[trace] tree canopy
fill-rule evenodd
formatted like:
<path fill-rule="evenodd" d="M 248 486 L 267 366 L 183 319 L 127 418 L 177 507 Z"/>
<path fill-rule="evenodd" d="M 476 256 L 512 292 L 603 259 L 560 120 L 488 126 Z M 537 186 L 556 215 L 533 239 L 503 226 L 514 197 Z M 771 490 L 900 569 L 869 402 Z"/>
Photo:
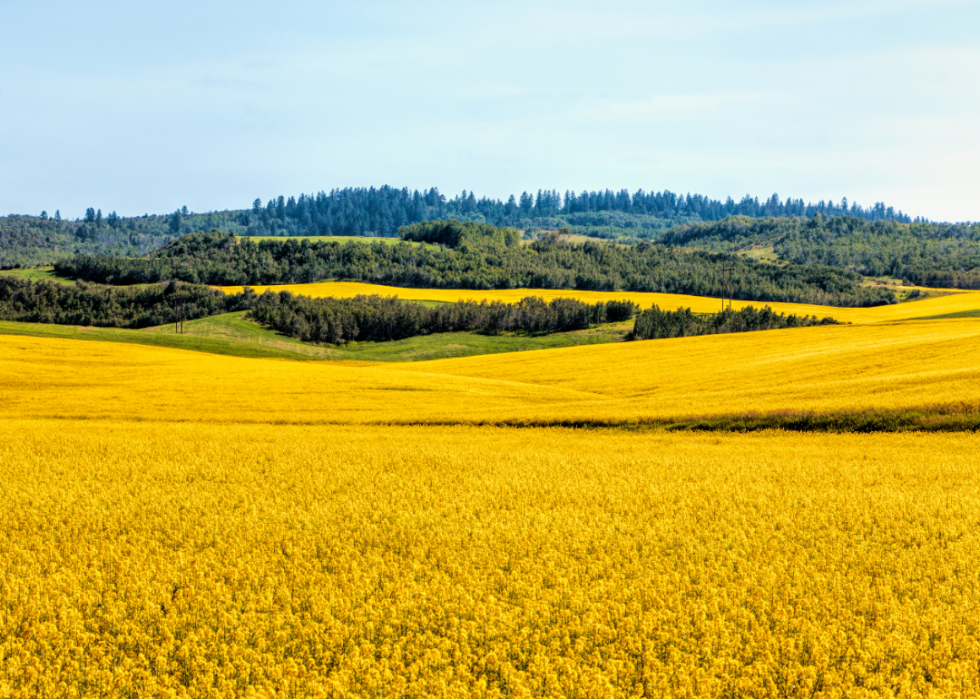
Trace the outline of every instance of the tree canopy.
<path fill-rule="evenodd" d="M 210 285 L 259 285 L 310 282 L 331 279 L 425 288 L 537 288 L 650 291 L 755 300 L 799 302 L 843 306 L 870 306 L 895 302 L 894 294 L 886 289 L 862 286 L 860 275 L 826 266 L 789 264 L 776 266 L 725 253 L 689 251 L 644 243 L 633 246 L 618 246 L 598 241 L 575 244 L 553 236 L 524 245 L 507 245 L 508 233 L 473 226 L 459 238 L 457 249 L 440 245 L 427 248 L 401 243 L 394 245 L 323 242 L 289 239 L 253 242 L 217 232 L 188 235 L 141 259 L 80 255 L 55 265 L 58 274 L 94 282 L 113 284 L 152 283 L 171 279 Z M 724 269 L 732 269 L 730 295 Z"/>

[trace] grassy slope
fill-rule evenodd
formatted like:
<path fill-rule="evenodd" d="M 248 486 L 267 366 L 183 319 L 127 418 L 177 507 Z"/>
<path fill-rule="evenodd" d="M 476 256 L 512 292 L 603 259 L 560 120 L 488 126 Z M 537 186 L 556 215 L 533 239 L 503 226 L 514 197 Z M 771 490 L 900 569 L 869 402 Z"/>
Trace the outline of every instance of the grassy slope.
<path fill-rule="evenodd" d="M 146 345 L 184 349 L 221 355 L 256 358 L 275 358 L 306 359 L 304 355 L 285 349 L 250 342 L 218 337 L 187 334 L 183 335 L 173 334 L 173 326 L 168 326 L 169 332 L 150 332 L 142 330 L 69 326 L 49 324 L 0 321 L 0 335 L 12 335 L 83 340 Z"/>
<path fill-rule="evenodd" d="M 615 342 L 623 340 L 631 325 L 627 323 L 605 326 L 589 330 L 535 336 L 510 334 L 487 336 L 471 333 L 440 334 L 384 343 L 352 343 L 342 348 L 311 345 L 282 335 L 243 318 L 243 312 L 235 312 L 184 323 L 185 334 L 175 334 L 173 324 L 142 330 L 67 326 L 0 321 L 0 334 L 118 342 L 170 347 L 231 356 L 280 358 L 306 360 L 348 360 L 404 362 Z"/>
<path fill-rule="evenodd" d="M 0 270 L 0 274 L 8 275 L 31 281 L 35 281 L 48 280 L 70 285 L 77 283 L 74 280 L 58 276 L 54 272 L 52 267 L 39 267 L 35 268 Z"/>

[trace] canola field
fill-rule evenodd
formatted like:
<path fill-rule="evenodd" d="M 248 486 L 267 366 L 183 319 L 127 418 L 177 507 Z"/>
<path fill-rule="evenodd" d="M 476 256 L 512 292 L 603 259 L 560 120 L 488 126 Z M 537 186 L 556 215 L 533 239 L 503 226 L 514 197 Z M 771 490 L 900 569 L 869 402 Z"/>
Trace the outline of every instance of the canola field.
<path fill-rule="evenodd" d="M 720 299 L 688 295 L 645 292 L 613 292 L 543 289 L 476 290 L 460 289 L 427 289 L 395 287 L 354 282 L 315 282 L 304 284 L 257 286 L 252 287 L 257 293 L 285 291 L 314 298 L 327 297 L 347 298 L 360 295 L 396 296 L 405 300 L 451 302 L 463 300 L 516 302 L 528 296 L 537 296 L 549 301 L 555 298 L 572 298 L 588 303 L 606 302 L 612 300 L 630 300 L 643 309 L 655 304 L 666 311 L 689 307 L 694 313 L 718 313 L 723 307 Z M 867 308 L 845 308 L 806 304 L 735 300 L 731 304 L 735 310 L 750 306 L 760 307 L 766 305 L 781 313 L 833 318 L 841 322 L 860 323 L 890 322 L 921 319 L 954 314 L 974 314 L 980 318 L 980 292 L 974 291 L 929 289 L 947 294 L 907 303 Z M 243 286 L 216 287 L 228 293 L 241 293 Z"/>
<path fill-rule="evenodd" d="M 969 435 L 618 434 L 607 430 L 245 425 L 216 427 L 180 413 L 186 423 L 0 419 L 0 549 L 0 696 L 9 697 L 382 697 L 848 697 L 980 695 L 980 465 L 980 437 Z"/>
<path fill-rule="evenodd" d="M 0 416 L 180 420 L 192 413 L 199 420 L 220 423 L 252 422 L 372 424 L 448 424 L 591 422 L 626 424 L 650 420 L 796 410 L 821 412 L 904 409 L 980 402 L 980 322 L 968 318 L 893 324 L 845 325 L 586 346 L 413 363 L 299 362 L 220 356 L 159 347 L 0 335 Z"/>
<path fill-rule="evenodd" d="M 980 404 L 980 320 L 886 322 L 591 346 L 405 364 L 248 359 L 148 346 L 0 335 L 0 697 L 977 697 L 980 691 L 980 437 L 976 432 L 925 433 L 679 432 L 635 428 L 647 420 L 801 410 L 832 412 Z M 546 426 L 577 421 L 611 426 L 585 429 Z"/>

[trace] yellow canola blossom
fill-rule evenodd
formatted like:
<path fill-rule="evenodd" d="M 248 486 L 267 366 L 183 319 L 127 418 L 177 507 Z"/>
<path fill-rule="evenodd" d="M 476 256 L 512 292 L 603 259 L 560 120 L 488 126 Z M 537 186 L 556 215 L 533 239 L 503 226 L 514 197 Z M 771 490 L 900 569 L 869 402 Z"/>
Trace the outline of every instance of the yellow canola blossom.
<path fill-rule="evenodd" d="M 980 434 L 722 434 L 449 426 L 423 423 L 584 420 L 626 422 L 655 418 L 804 409 L 826 411 L 980 401 L 980 320 L 962 319 L 825 327 L 569 348 L 408 364 L 257 360 L 135 345 L 0 335 L 0 698 L 117 696 L 148 697 L 512 697 L 784 697 L 980 696 L 980 460 Z"/>
<path fill-rule="evenodd" d="M 48 697 L 794 697 L 980 696 L 980 468 L 978 435 L 720 435 L 538 429 L 254 425 L 0 418 L 0 698 Z M 202 419 L 191 403 L 173 406 L 173 418 Z M 120 361 L 124 374 L 143 360 Z M 173 367 L 158 355 L 160 372 Z"/>
<path fill-rule="evenodd" d="M 820 327 L 589 346 L 442 360 L 416 364 L 310 363 L 217 356 L 165 348 L 0 335 L 0 417 L 70 417 L 229 422 L 404 423 L 521 421 L 533 423 L 573 420 L 619 422 L 792 410 L 825 411 L 907 408 L 980 401 L 980 321 L 971 318 L 910 323 Z"/>
<path fill-rule="evenodd" d="M 463 300 L 516 302 L 528 296 L 537 296 L 549 301 L 555 298 L 572 298 L 589 303 L 606 302 L 612 300 L 629 300 L 646 309 L 655 304 L 666 310 L 689 308 L 696 313 L 714 313 L 721 310 L 721 300 L 712 298 L 675 294 L 640 292 L 612 292 L 542 289 L 477 290 L 459 289 L 425 289 L 394 287 L 353 282 L 317 282 L 305 284 L 258 286 L 252 287 L 257 293 L 287 291 L 316 298 L 327 297 L 347 298 L 360 295 L 396 296 L 406 300 L 452 302 Z M 980 311 L 980 291 L 945 290 L 948 295 L 900 304 L 868 308 L 842 308 L 816 305 L 759 301 L 733 301 L 732 308 L 739 309 L 749 305 L 759 307 L 766 305 L 781 313 L 833 318 L 843 322 L 868 323 L 918 319 L 947 314 Z M 240 293 L 243 287 L 217 287 L 227 293 Z"/>

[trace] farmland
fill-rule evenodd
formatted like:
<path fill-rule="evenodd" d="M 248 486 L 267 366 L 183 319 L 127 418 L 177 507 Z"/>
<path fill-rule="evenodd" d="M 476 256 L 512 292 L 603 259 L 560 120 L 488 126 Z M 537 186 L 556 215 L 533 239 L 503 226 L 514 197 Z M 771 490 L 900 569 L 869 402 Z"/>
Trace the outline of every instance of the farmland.
<path fill-rule="evenodd" d="M 0 423 L 0 699 L 980 699 L 980 71 L 980 2 L 865 2 L 813 3 L 300 2 L 296 3 L 2 3 L 0 146 Z"/>
<path fill-rule="evenodd" d="M 215 422 L 322 422 L 395 424 L 496 423 L 550 424 L 567 420 L 611 424 L 792 410 L 818 412 L 908 409 L 977 401 L 979 323 L 972 319 L 944 320 L 810 328 L 575 347 L 412 363 L 285 362 L 212 355 L 155 347 L 8 335 L 0 337 L 0 369 L 5 376 L 0 414 L 43 417 L 168 420 L 184 412 Z"/>
<path fill-rule="evenodd" d="M 202 422 L 204 413 L 175 406 L 169 422 L 0 418 L 4 487 L 0 494 L 4 564 L 0 577 L 0 691 L 11 697 L 62 696 L 487 696 L 976 696 L 978 684 L 980 596 L 976 435 L 623 434 L 606 431 L 448 427 L 303 426 Z"/>
<path fill-rule="evenodd" d="M 852 324 L 661 340 L 598 344 L 452 358 L 437 336 L 417 338 L 436 345 L 337 348 L 299 344 L 229 313 L 188 322 L 185 336 L 167 327 L 136 330 L 0 323 L 0 551 L 0 697 L 73 696 L 791 697 L 980 696 L 980 465 L 980 327 L 976 294 L 960 293 L 877 308 L 820 310 L 850 314 Z M 591 301 L 628 298 L 642 304 L 713 309 L 716 299 L 558 290 Z M 431 304 L 456 300 L 461 292 L 391 289 Z M 368 285 L 312 284 L 326 295 L 379 293 Z M 515 300 L 527 291 L 466 292 L 463 298 Z"/>

